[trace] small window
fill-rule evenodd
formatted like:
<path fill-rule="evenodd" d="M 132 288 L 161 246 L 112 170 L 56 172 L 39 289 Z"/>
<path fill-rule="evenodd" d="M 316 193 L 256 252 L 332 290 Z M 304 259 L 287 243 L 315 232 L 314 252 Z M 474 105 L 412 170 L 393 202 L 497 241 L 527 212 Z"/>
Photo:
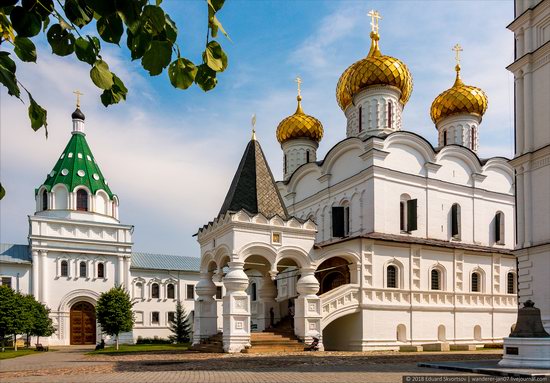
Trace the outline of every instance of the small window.
<path fill-rule="evenodd" d="M 77 192 L 77 210 L 82 211 L 88 211 L 88 194 L 85 190 L 81 189 L 80 188 Z"/>
<path fill-rule="evenodd" d="M 440 271 L 436 269 L 432 269 L 431 272 L 431 289 L 434 290 L 441 290 L 441 273 Z"/>
<path fill-rule="evenodd" d="M 397 276 L 398 270 L 397 272 L 397 267 L 393 265 L 389 265 L 387 268 L 387 287 L 390 288 L 397 288 Z"/>
<path fill-rule="evenodd" d="M 42 210 L 47 210 L 48 208 L 48 198 L 47 191 L 45 190 L 43 190 L 41 198 L 42 202 Z"/>
<path fill-rule="evenodd" d="M 142 299 L 143 297 L 143 285 L 141 282 L 137 282 L 135 286 L 135 294 L 134 298 L 137 298 Z"/>
<path fill-rule="evenodd" d="M 194 295 L 194 285 L 187 285 L 186 288 L 186 299 L 190 300 L 194 300 L 195 296 Z"/>
<path fill-rule="evenodd" d="M 341 206 L 332 207 L 332 233 L 333 237 L 346 237 L 346 227 L 345 220 L 346 218 L 345 207 Z M 348 218 L 349 216 L 349 209 L 348 211 Z"/>
<path fill-rule="evenodd" d="M 12 288 L 12 278 L 10 277 L 2 277 L 1 280 L 1 285 L 6 286 L 10 288 Z"/>
<path fill-rule="evenodd" d="M 105 278 L 105 267 L 104 263 L 98 263 L 97 268 L 97 278 Z"/>
<path fill-rule="evenodd" d="M 286 175 L 287 171 L 287 156 L 288 155 L 284 154 L 284 172 Z"/>
<path fill-rule="evenodd" d="M 504 214 L 501 212 L 497 212 L 494 219 L 494 227 L 495 243 L 501 245 L 505 244 L 504 239 L 505 233 Z"/>
<path fill-rule="evenodd" d="M 63 278 L 64 277 L 68 277 L 68 261 L 64 260 L 62 262 L 61 260 L 60 273 Z"/>
<path fill-rule="evenodd" d="M 476 131 L 475 127 L 471 127 L 471 150 L 475 150 L 476 142 Z"/>
<path fill-rule="evenodd" d="M 171 284 L 171 283 L 167 285 L 167 298 L 170 299 L 175 299 L 175 289 L 174 284 Z"/>
<path fill-rule="evenodd" d="M 402 195 L 400 203 L 400 230 L 405 233 L 409 233 L 417 229 L 417 199 L 411 199 L 406 195 Z"/>
<path fill-rule="evenodd" d="M 451 212 L 451 234 L 454 239 L 460 239 L 461 231 L 461 209 L 459 204 L 456 203 L 452 205 Z"/>
<path fill-rule="evenodd" d="M 444 131 L 443 134 L 443 146 L 446 146 L 447 144 L 447 131 Z"/>
<path fill-rule="evenodd" d="M 152 312 L 151 319 L 151 323 L 154 324 L 159 324 L 159 312 Z"/>
<path fill-rule="evenodd" d="M 159 284 L 157 283 L 153 283 L 151 286 L 151 298 L 160 298 L 160 293 Z"/>
<path fill-rule="evenodd" d="M 510 271 L 507 275 L 507 293 L 510 294 L 515 294 L 516 292 L 516 285 L 515 274 L 511 272 Z"/>
<path fill-rule="evenodd" d="M 86 262 L 82 261 L 81 261 L 79 265 L 79 276 L 82 278 L 86 278 L 87 276 L 87 267 Z"/>
<path fill-rule="evenodd" d="M 387 118 L 388 122 L 388 128 L 391 129 L 392 129 L 392 116 L 392 105 L 391 101 L 388 101 L 387 106 L 388 114 Z"/>
<path fill-rule="evenodd" d="M 168 312 L 168 321 L 169 323 L 173 323 L 175 320 L 175 312 Z"/>
<path fill-rule="evenodd" d="M 359 106 L 358 111 L 358 131 L 361 132 L 362 132 L 362 106 Z"/>
<path fill-rule="evenodd" d="M 256 301 L 257 299 L 257 288 L 256 283 L 252 283 L 251 286 L 250 291 L 251 301 Z"/>
<path fill-rule="evenodd" d="M 218 300 L 222 299 L 223 295 L 222 294 L 222 286 L 216 286 L 216 296 L 215 296 L 217 300 Z"/>
<path fill-rule="evenodd" d="M 309 163 L 310 161 L 310 152 L 308 149 L 306 152 L 306 163 Z"/>
<path fill-rule="evenodd" d="M 143 312 L 139 311 L 138 311 L 136 312 L 135 313 L 135 323 L 138 324 L 143 324 Z"/>
<path fill-rule="evenodd" d="M 480 280 L 481 278 L 480 273 L 476 272 L 473 272 L 471 276 L 471 291 L 474 292 L 480 292 Z"/>

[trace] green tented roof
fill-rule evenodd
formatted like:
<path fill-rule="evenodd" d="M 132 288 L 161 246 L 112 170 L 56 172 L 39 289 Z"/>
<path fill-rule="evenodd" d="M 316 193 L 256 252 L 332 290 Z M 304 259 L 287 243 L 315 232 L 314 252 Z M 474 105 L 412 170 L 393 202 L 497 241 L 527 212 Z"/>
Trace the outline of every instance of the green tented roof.
<path fill-rule="evenodd" d="M 112 200 L 113 195 L 104 178 L 86 141 L 84 134 L 77 132 L 73 132 L 72 137 L 55 165 L 52 171 L 47 177 L 43 184 L 50 192 L 52 187 L 60 183 L 66 185 L 70 193 L 78 186 L 85 186 L 94 194 L 99 190 L 104 190 Z M 38 193 L 38 189 L 34 192 Z"/>

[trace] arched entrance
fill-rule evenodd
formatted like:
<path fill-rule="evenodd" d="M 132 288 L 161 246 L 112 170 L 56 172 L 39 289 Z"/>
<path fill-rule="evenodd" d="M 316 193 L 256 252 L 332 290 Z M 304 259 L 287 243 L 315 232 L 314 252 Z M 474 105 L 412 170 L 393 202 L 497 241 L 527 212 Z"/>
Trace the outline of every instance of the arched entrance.
<path fill-rule="evenodd" d="M 333 257 L 323 262 L 317 269 L 315 275 L 320 284 L 320 289 L 317 295 L 320 295 L 340 286 L 346 284 L 350 284 L 350 278 L 349 263 L 346 259 L 339 257 Z"/>
<path fill-rule="evenodd" d="M 71 308 L 70 313 L 70 341 L 71 345 L 77 345 L 96 344 L 96 320 L 95 309 L 93 305 L 84 301 L 76 302 Z"/>

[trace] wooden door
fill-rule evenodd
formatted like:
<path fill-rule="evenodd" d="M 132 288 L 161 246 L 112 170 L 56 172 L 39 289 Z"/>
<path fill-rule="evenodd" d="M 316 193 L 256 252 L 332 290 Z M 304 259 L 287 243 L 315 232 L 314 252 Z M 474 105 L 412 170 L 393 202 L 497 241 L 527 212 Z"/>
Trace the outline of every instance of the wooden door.
<path fill-rule="evenodd" d="M 93 305 L 87 302 L 78 302 L 72 306 L 70 314 L 70 339 L 72 345 L 96 344 L 96 324 L 95 309 Z"/>

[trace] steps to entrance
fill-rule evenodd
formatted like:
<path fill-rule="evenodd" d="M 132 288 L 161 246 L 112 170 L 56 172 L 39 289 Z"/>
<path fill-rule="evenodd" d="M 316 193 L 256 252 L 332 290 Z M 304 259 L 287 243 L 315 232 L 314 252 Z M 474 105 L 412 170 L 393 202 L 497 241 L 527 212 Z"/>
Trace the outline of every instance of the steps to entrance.
<path fill-rule="evenodd" d="M 206 353 L 223 353 L 223 333 L 218 333 L 205 340 L 199 344 L 193 345 L 189 350 Z"/>
<path fill-rule="evenodd" d="M 244 350 L 241 352 L 250 354 L 259 353 L 295 352 L 300 352 L 304 350 L 304 345 L 298 341 L 298 339 L 293 335 L 289 336 L 273 331 L 265 331 L 261 333 L 251 333 L 251 347 Z"/>

